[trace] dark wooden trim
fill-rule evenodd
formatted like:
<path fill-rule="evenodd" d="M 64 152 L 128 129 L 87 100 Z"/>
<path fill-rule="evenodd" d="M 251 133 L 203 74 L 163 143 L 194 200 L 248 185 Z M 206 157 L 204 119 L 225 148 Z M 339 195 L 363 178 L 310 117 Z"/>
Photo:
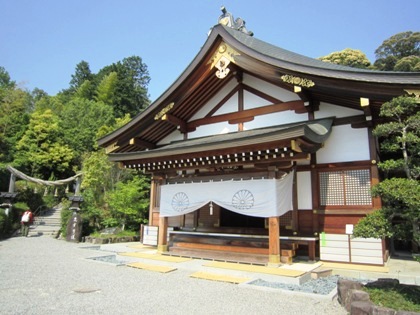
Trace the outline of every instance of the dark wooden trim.
<path fill-rule="evenodd" d="M 366 123 L 366 117 L 363 115 L 354 115 L 356 116 L 352 116 L 337 118 L 334 119 L 333 126 L 349 125 L 357 124 Z"/>
<path fill-rule="evenodd" d="M 258 90 L 252 87 L 245 84 L 243 84 L 244 91 L 245 90 L 253 94 L 268 101 L 272 103 L 281 103 L 282 101 L 265 93 Z"/>
<path fill-rule="evenodd" d="M 364 161 L 343 162 L 335 163 L 326 163 L 314 165 L 313 167 L 318 170 L 330 170 L 334 169 L 338 170 L 359 169 L 364 168 L 366 169 L 371 167 L 372 163 L 369 159 Z"/>
<path fill-rule="evenodd" d="M 214 113 L 222 107 L 235 93 L 237 93 L 240 87 L 241 86 L 237 85 L 217 104 L 213 108 L 213 109 L 209 111 L 207 115 L 204 116 L 206 117 L 212 117 Z"/>
<path fill-rule="evenodd" d="M 299 225 L 298 206 L 298 193 L 297 176 L 297 172 L 294 172 L 293 187 L 293 201 L 292 220 L 292 228 L 293 232 L 297 232 L 299 229 Z"/>
<path fill-rule="evenodd" d="M 350 210 L 340 209 L 323 209 L 317 210 L 317 214 L 322 215 L 341 215 L 345 216 L 350 215 L 365 215 L 370 213 L 374 210 L 370 208 L 371 209 L 354 209 Z"/>
<path fill-rule="evenodd" d="M 243 112 L 244 110 L 244 91 L 243 86 L 244 85 L 240 84 L 240 88 L 238 92 L 238 110 L 239 112 Z M 249 121 L 251 121 L 255 118 L 253 117 L 249 117 L 245 118 L 245 121 L 241 120 L 240 121 L 238 124 L 238 131 L 243 131 L 244 127 L 243 123 Z M 232 124 L 235 119 L 233 120 L 229 120 L 229 123 Z"/>
<path fill-rule="evenodd" d="M 317 162 L 315 153 L 314 153 L 312 154 L 311 155 L 311 165 L 310 172 L 311 176 L 312 198 L 312 208 L 314 209 L 318 209 L 320 205 L 320 192 L 318 176 L 317 171 L 314 166 L 315 166 Z M 319 219 L 318 212 L 316 211 L 312 211 L 312 217 L 313 217 L 312 221 L 313 223 L 312 228 L 312 232 L 315 233 L 319 233 Z"/>
<path fill-rule="evenodd" d="M 181 133 L 186 133 L 187 129 L 187 125 L 185 121 L 168 113 L 162 116 L 161 120 L 166 121 L 174 125 L 179 129 Z"/>
<path fill-rule="evenodd" d="M 264 106 L 262 107 L 245 110 L 240 112 L 223 114 L 210 117 L 203 118 L 191 121 L 187 125 L 189 130 L 194 129 L 199 126 L 217 123 L 223 122 L 236 119 L 240 119 L 252 117 L 274 113 L 289 110 L 295 110 L 296 108 L 303 107 L 303 101 L 293 101 Z"/>
<path fill-rule="evenodd" d="M 153 143 L 143 140 L 139 138 L 132 138 L 129 143 L 131 145 L 133 145 L 137 147 L 142 148 L 152 149 L 156 148 L 156 145 Z"/>

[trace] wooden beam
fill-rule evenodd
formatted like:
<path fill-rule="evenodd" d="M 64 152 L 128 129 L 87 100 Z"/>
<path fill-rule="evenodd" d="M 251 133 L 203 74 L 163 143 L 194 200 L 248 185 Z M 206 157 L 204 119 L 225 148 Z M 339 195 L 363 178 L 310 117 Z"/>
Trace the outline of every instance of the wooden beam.
<path fill-rule="evenodd" d="M 130 138 L 129 144 L 134 146 L 143 148 L 152 149 L 156 148 L 156 145 L 153 143 L 143 140 L 139 138 L 132 138 L 131 140 Z"/>
<path fill-rule="evenodd" d="M 210 117 L 203 118 L 191 121 L 187 124 L 188 130 L 193 129 L 199 126 L 217 123 L 233 120 L 241 119 L 263 115 L 289 110 L 294 110 L 304 107 L 303 101 L 299 100 L 300 101 L 292 101 L 281 103 L 274 104 L 252 109 L 231 113 L 218 115 Z"/>
<path fill-rule="evenodd" d="M 168 114 L 163 115 L 161 119 L 162 120 L 167 121 L 172 124 L 176 126 L 181 132 L 182 133 L 186 133 L 187 131 L 187 125 L 185 121 L 173 115 L 166 113 Z"/>

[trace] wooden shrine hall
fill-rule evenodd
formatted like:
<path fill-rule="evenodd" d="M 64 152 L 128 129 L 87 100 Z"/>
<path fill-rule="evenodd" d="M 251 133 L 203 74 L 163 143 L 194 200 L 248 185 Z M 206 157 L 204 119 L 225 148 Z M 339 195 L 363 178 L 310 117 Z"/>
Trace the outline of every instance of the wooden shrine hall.
<path fill-rule="evenodd" d="M 372 134 L 382 104 L 399 95 L 420 95 L 420 73 L 382 72 L 345 67 L 302 56 L 257 39 L 245 27 L 245 22 L 223 9 L 217 25 L 212 28 L 202 48 L 181 75 L 160 97 L 123 127 L 99 140 L 99 145 L 105 148 L 111 161 L 120 162 L 123 167 L 141 170 L 151 176 L 149 224 L 142 229 L 143 242 L 153 235 L 160 252 L 223 257 L 228 260 L 251 261 L 274 265 L 290 261 L 296 255 L 322 260 L 382 265 L 386 256 L 386 245 L 380 240 L 350 239 L 352 227 L 366 214 L 380 208 L 381 200 L 371 197 L 370 188 L 379 181 L 377 141 Z"/>

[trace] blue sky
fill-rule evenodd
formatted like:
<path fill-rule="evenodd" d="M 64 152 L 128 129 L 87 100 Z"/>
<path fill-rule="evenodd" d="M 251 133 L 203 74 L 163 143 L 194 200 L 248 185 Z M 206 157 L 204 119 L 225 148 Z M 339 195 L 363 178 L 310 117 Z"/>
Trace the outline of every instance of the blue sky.
<path fill-rule="evenodd" d="M 211 27 L 216 24 L 221 13 L 220 8 L 223 4 L 235 18 L 240 17 L 245 20 L 247 29 L 253 31 L 255 37 L 286 49 L 315 58 L 348 48 L 361 49 L 373 63 L 375 59 L 374 51 L 386 39 L 400 32 L 409 31 L 420 31 L 420 0 L 353 0 L 349 1 L 331 0 L 184 0 L 170 1 L 118 0 L 0 0 L 0 63 L 10 74 L 12 79 L 28 90 L 38 87 L 53 95 L 68 87 L 76 66 L 82 60 L 87 61 L 95 73 L 103 67 L 133 55 L 140 56 L 147 65 L 151 78 L 149 89 L 150 99 L 154 100 L 170 86 L 200 50 Z"/>

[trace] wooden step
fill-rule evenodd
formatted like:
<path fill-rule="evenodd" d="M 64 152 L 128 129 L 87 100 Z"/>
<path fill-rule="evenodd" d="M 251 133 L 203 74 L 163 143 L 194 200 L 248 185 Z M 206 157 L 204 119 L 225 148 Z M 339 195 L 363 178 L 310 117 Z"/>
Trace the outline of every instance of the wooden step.
<path fill-rule="evenodd" d="M 242 263 L 249 264 L 262 265 L 266 265 L 268 262 L 268 255 L 251 254 L 245 253 L 240 253 L 221 251 L 199 249 L 189 248 L 175 247 L 171 247 L 168 252 L 163 253 L 163 255 L 169 255 L 174 256 L 187 257 L 196 259 L 200 259 L 220 261 Z"/>
<path fill-rule="evenodd" d="M 179 242 L 175 242 L 174 244 L 173 242 L 173 247 L 183 248 L 196 249 L 212 250 L 221 251 L 225 251 L 239 253 L 246 253 L 255 254 L 268 255 L 268 248 L 257 248 L 251 247 L 235 246 L 225 245 L 207 244 L 195 243 Z"/>

